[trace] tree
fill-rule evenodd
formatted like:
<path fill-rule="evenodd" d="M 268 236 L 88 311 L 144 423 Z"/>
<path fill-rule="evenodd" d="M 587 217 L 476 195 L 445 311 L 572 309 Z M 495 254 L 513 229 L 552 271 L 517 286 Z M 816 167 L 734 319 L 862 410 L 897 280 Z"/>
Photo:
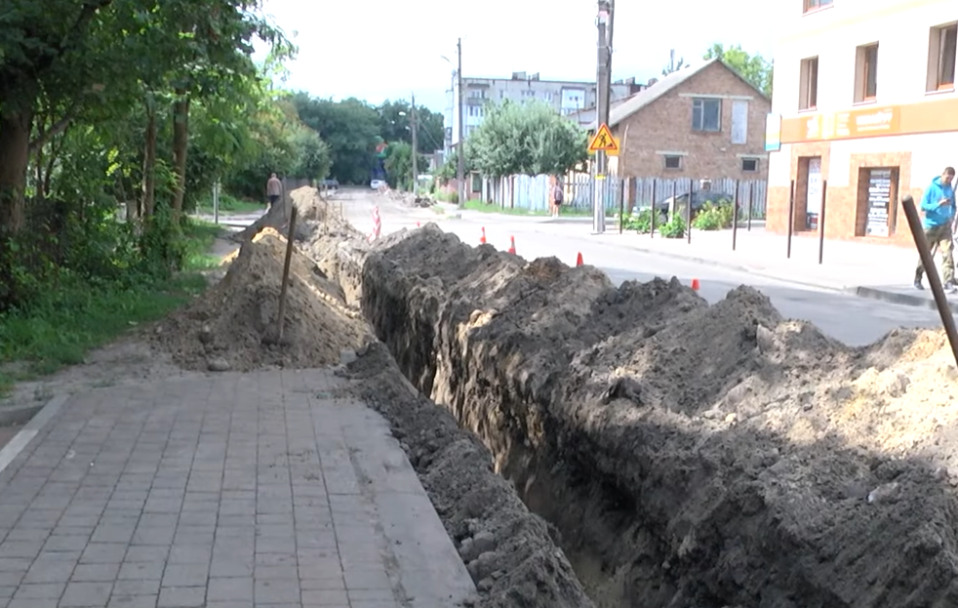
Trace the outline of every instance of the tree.
<path fill-rule="evenodd" d="M 305 93 L 298 93 L 292 97 L 292 102 L 296 108 L 300 119 L 307 126 L 315 130 L 328 145 L 330 150 L 331 162 L 330 174 L 342 183 L 351 184 L 358 184 L 367 182 L 374 164 L 375 146 L 379 140 L 380 118 L 375 108 L 363 101 L 353 98 L 338 102 L 321 99 L 314 99 Z"/>
<path fill-rule="evenodd" d="M 387 180 L 391 187 L 410 191 L 412 184 L 412 147 L 410 143 L 400 142 L 390 143 L 386 150 L 387 154 L 384 165 L 387 172 Z M 417 159 L 419 169 L 428 166 L 426 159 L 420 155 Z"/>
<path fill-rule="evenodd" d="M 399 142 L 412 143 L 410 127 L 411 104 L 405 100 L 391 101 L 387 100 L 377 108 L 379 119 L 380 136 L 387 142 Z M 417 106 L 416 111 L 418 141 L 417 145 L 419 153 L 430 154 L 443 148 L 444 136 L 444 116 L 423 106 Z"/>
<path fill-rule="evenodd" d="M 558 114 L 549 106 L 540 102 L 517 104 L 508 101 L 500 105 L 490 108 L 483 122 L 470 137 L 467 150 L 476 169 L 489 177 L 497 177 L 518 174 L 563 174 L 587 158 L 587 135 L 577 125 Z"/>
<path fill-rule="evenodd" d="M 751 55 L 742 49 L 741 45 L 737 45 L 726 48 L 720 43 L 714 43 L 703 56 L 707 60 L 718 58 L 740 74 L 743 78 L 752 84 L 766 95 L 770 97 L 772 93 L 772 63 L 759 54 Z"/>
<path fill-rule="evenodd" d="M 673 56 L 669 63 L 663 68 L 662 73 L 663 78 L 673 73 L 681 70 L 685 66 L 684 58 L 679 58 L 678 62 L 675 62 L 673 54 Z"/>

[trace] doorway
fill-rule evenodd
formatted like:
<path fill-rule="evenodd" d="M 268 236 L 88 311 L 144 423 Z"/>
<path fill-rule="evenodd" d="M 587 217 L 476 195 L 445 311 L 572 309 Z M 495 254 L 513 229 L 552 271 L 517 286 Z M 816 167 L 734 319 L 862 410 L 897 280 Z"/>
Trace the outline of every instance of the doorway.
<path fill-rule="evenodd" d="M 821 157 L 809 157 L 805 166 L 805 173 L 804 180 L 806 185 L 805 192 L 805 221 L 804 230 L 817 231 L 819 226 L 819 217 L 822 195 L 822 161 Z"/>

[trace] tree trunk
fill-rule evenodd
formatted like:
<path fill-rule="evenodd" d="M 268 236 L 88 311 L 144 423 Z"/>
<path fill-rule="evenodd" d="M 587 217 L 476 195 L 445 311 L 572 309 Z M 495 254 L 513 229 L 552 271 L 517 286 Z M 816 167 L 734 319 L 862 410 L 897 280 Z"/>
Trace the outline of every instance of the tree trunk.
<path fill-rule="evenodd" d="M 174 115 L 173 136 L 174 169 L 176 180 L 176 187 L 173 207 L 174 217 L 178 219 L 182 212 L 185 193 L 186 171 L 188 140 L 188 122 L 190 106 L 190 100 L 185 91 L 177 91 L 177 100 L 174 104 L 173 111 Z"/>
<path fill-rule="evenodd" d="M 29 162 L 29 150 L 33 113 L 27 109 L 0 114 L 0 236 L 15 233 L 23 228 L 25 219 L 24 208 L 24 193 Z"/>
<path fill-rule="evenodd" d="M 155 104 L 147 102 L 147 121 L 143 167 L 142 202 L 141 209 L 143 218 L 147 220 L 153 216 L 155 201 L 156 155 L 157 133 Z"/>

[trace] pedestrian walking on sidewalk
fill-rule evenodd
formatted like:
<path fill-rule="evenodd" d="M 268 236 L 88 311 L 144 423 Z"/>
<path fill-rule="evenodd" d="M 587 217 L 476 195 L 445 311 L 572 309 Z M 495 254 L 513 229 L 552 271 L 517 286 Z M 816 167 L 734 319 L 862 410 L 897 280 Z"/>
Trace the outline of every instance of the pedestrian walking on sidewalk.
<path fill-rule="evenodd" d="M 956 216 L 956 202 L 954 186 L 955 171 L 954 167 L 947 167 L 940 176 L 934 178 L 922 197 L 921 208 L 924 213 L 923 226 L 926 240 L 933 251 L 936 246 L 942 253 L 942 270 L 945 290 L 949 293 L 956 292 L 954 260 L 953 256 L 954 238 L 952 226 Z M 923 289 L 922 281 L 924 269 L 920 259 L 916 268 L 914 284 L 916 289 Z"/>
<path fill-rule="evenodd" d="M 556 178 L 555 185 L 553 189 L 552 196 L 551 217 L 558 218 L 561 206 L 564 201 L 564 190 L 560 178 Z"/>
<path fill-rule="evenodd" d="M 283 187 L 282 183 L 278 178 L 276 173 L 272 173 L 267 183 L 266 188 L 267 197 L 269 202 L 268 205 L 268 209 L 271 209 L 274 204 L 279 200 L 283 193 Z"/>

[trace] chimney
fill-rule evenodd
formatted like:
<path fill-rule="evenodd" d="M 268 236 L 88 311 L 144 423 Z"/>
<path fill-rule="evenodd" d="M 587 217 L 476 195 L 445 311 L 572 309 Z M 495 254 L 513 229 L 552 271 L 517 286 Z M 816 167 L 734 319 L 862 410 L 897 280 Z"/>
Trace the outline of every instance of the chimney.
<path fill-rule="evenodd" d="M 649 87 L 651 87 L 657 83 L 659 79 L 655 78 L 650 78 L 647 85 Z"/>

